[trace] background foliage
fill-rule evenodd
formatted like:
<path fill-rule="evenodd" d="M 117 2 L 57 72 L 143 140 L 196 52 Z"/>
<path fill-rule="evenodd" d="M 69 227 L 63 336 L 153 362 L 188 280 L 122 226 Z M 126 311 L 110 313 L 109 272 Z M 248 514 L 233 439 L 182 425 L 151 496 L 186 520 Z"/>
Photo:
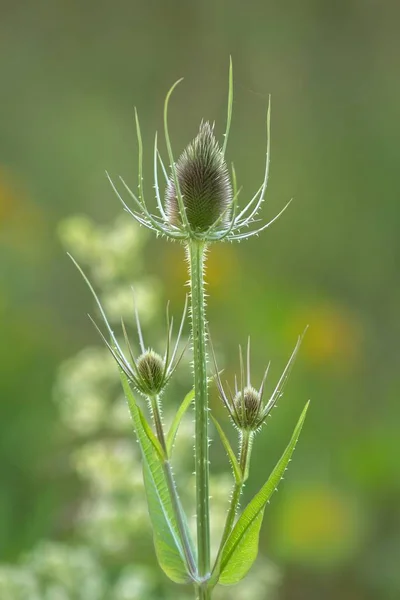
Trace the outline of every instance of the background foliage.
<path fill-rule="evenodd" d="M 266 212 L 272 216 L 292 195 L 296 198 L 289 211 L 266 235 L 239 246 L 223 246 L 211 252 L 208 273 L 210 298 L 209 313 L 214 339 L 230 373 L 237 365 L 237 344 L 252 335 L 254 369 L 261 375 L 265 362 L 272 358 L 272 374 L 277 376 L 299 332 L 311 325 L 283 401 L 256 446 L 253 477 L 245 492 L 251 497 L 275 461 L 305 401 L 311 396 L 312 406 L 289 476 L 267 510 L 262 542 L 263 553 L 282 569 L 282 584 L 277 590 L 278 599 L 392 600 L 399 597 L 400 529 L 398 459 L 399 385 L 397 343 L 399 332 L 398 142 L 399 138 L 398 9 L 397 3 L 354 0 L 345 2 L 221 2 L 135 1 L 68 3 L 43 1 L 17 3 L 1 0 L 0 236 L 1 256 L 0 301 L 1 340 L 0 417 L 0 559 L 9 565 L 31 560 L 28 553 L 46 538 L 65 545 L 76 538 L 77 516 L 87 495 L 86 484 L 70 461 L 77 443 L 53 395 L 59 364 L 98 340 L 85 315 L 92 302 L 57 238 L 59 220 L 79 212 L 105 224 L 121 211 L 104 176 L 105 168 L 134 184 L 136 167 L 133 105 L 139 108 L 150 176 L 152 133 L 161 127 L 162 102 L 168 86 L 182 75 L 186 78 L 171 107 L 171 129 L 177 151 L 192 138 L 202 117 L 216 121 L 217 133 L 224 129 L 228 56 L 233 55 L 236 82 L 233 127 L 228 159 L 233 160 L 247 196 L 257 189 L 263 170 L 265 108 L 269 92 L 272 96 L 272 167 Z M 159 307 L 167 297 L 177 313 L 183 301 L 186 274 L 180 247 L 149 239 L 120 278 L 133 277 L 140 270 Z M 98 276 L 107 282 L 109 248 L 95 248 L 103 257 Z M 217 470 L 226 469 L 225 457 L 217 441 L 212 448 Z M 162 308 L 152 321 L 155 333 L 161 332 Z M 125 302 L 122 288 L 113 297 L 117 307 Z M 69 560 L 92 565 L 81 556 Z M 214 395 L 214 410 L 224 415 Z"/>

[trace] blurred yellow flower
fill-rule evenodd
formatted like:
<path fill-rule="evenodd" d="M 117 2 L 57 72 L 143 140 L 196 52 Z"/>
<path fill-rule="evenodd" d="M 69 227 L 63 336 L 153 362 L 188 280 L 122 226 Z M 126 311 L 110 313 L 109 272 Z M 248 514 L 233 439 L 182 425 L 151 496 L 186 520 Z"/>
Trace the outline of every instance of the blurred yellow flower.
<path fill-rule="evenodd" d="M 19 203 L 19 196 L 16 192 L 14 185 L 12 184 L 10 175 L 4 167 L 0 166 L 0 224 L 4 224 L 9 218 L 11 218 Z"/>
<path fill-rule="evenodd" d="M 2 239 L 9 247 L 18 249 L 31 259 L 40 251 L 43 240 L 44 223 L 42 211 L 28 199 L 24 187 L 15 174 L 0 164 L 0 231 L 2 235 Z"/>
<path fill-rule="evenodd" d="M 222 299 L 231 292 L 230 288 L 233 277 L 237 268 L 236 249 L 232 244 L 214 244 L 211 246 L 212 250 L 207 256 L 206 277 L 207 294 L 209 291 L 216 298 Z M 168 274 L 168 290 L 172 291 L 177 290 L 181 299 L 181 286 L 187 279 L 187 268 L 182 258 L 183 248 L 177 244 L 169 244 L 166 248 L 164 254 L 164 259 L 163 272 Z"/>
<path fill-rule="evenodd" d="M 324 566 L 329 566 L 347 559 L 357 547 L 360 539 L 362 522 L 358 509 L 354 503 L 354 499 L 335 489 L 321 485 L 310 484 L 306 487 L 295 487 L 277 507 L 278 512 L 274 525 L 274 540 L 279 555 L 287 560 Z"/>
<path fill-rule="evenodd" d="M 304 327 L 305 323 L 310 325 L 304 340 L 302 352 L 303 356 L 313 363 L 329 363 L 333 362 L 340 363 L 341 367 L 352 367 L 358 361 L 360 354 L 362 332 L 360 323 L 356 315 L 349 312 L 344 308 L 326 303 L 315 306 L 311 306 L 305 311 L 297 312 L 289 322 L 288 333 L 292 339 L 295 334 Z"/>

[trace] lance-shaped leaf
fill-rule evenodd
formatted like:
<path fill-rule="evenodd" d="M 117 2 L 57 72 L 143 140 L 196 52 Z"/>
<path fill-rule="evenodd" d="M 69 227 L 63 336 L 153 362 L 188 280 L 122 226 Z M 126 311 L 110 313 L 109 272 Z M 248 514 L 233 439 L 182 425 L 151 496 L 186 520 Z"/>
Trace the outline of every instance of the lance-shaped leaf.
<path fill-rule="evenodd" d="M 234 452 L 222 428 L 216 419 L 211 414 L 211 418 L 218 432 L 222 442 L 230 460 L 236 484 L 238 484 L 242 481 L 243 477 L 242 471 Z"/>
<path fill-rule="evenodd" d="M 175 416 L 168 432 L 166 441 L 168 457 L 172 452 L 173 447 L 179 426 L 184 415 L 187 411 L 194 398 L 195 393 L 193 389 L 186 395 Z"/>
<path fill-rule="evenodd" d="M 120 370 L 122 384 L 134 424 L 136 433 L 142 454 L 144 481 L 150 517 L 153 528 L 154 542 L 157 556 L 160 566 L 169 578 L 176 583 L 186 583 L 190 581 L 182 544 L 179 534 L 178 526 L 174 515 L 172 503 L 157 446 L 149 434 L 149 430 L 142 425 L 144 417 L 135 399 L 126 375 Z"/>
<path fill-rule="evenodd" d="M 259 534 L 266 505 L 281 480 L 290 460 L 300 434 L 306 415 L 309 403 L 307 403 L 301 415 L 288 445 L 266 483 L 246 507 L 233 529 L 223 549 L 220 559 L 216 565 L 210 583 L 211 587 L 218 582 L 224 585 L 232 585 L 240 581 L 248 572 L 256 558 L 258 552 Z"/>
<path fill-rule="evenodd" d="M 195 392 L 193 388 L 185 397 L 180 406 L 174 418 L 167 435 L 166 440 L 167 452 L 169 458 L 172 452 L 178 430 L 183 417 L 186 413 L 193 401 L 195 396 Z"/>
<path fill-rule="evenodd" d="M 159 441 L 154 434 L 147 420 L 139 406 L 137 406 L 139 416 L 143 430 L 149 441 L 150 441 L 160 460 L 166 460 L 166 456 L 164 451 Z"/>

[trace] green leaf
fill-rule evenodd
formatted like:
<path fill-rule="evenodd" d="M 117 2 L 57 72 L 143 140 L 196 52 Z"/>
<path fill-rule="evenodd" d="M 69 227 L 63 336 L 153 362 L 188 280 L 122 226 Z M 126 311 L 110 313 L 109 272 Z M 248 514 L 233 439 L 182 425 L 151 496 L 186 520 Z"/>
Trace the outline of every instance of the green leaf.
<path fill-rule="evenodd" d="M 265 507 L 283 476 L 290 460 L 300 434 L 306 415 L 309 404 L 308 402 L 302 413 L 289 443 L 266 483 L 246 507 L 232 531 L 224 547 L 219 564 L 216 565 L 210 584 L 214 586 L 217 581 L 224 585 L 232 585 L 240 581 L 248 572 L 257 556 L 259 535 Z"/>
<path fill-rule="evenodd" d="M 186 583 L 190 581 L 183 549 L 176 520 L 174 513 L 162 462 L 154 440 L 158 441 L 151 432 L 153 439 L 149 434 L 150 427 L 144 425 L 145 417 L 137 404 L 127 378 L 124 373 L 120 371 L 122 384 L 134 424 L 135 430 L 142 453 L 144 481 L 150 517 L 153 528 L 154 542 L 157 556 L 160 566 L 169 578 L 176 583 Z"/>
<path fill-rule="evenodd" d="M 194 398 L 195 393 L 193 389 L 186 395 L 177 412 L 170 427 L 169 431 L 167 435 L 166 442 L 168 456 L 170 456 L 172 452 L 173 447 L 179 426 L 182 419 L 184 415 L 188 409 Z"/>
<path fill-rule="evenodd" d="M 166 456 L 163 450 L 159 441 L 153 432 L 149 424 L 142 411 L 138 405 L 136 405 L 137 411 L 138 409 L 139 416 L 143 429 L 149 440 L 153 446 L 160 460 L 162 461 L 166 460 Z"/>
<path fill-rule="evenodd" d="M 237 484 L 241 483 L 242 479 L 242 474 L 241 469 L 234 452 L 222 428 L 216 419 L 211 414 L 211 418 L 217 430 L 230 460 L 233 471 L 234 477 Z"/>
<path fill-rule="evenodd" d="M 190 563 L 186 559 L 172 502 L 169 483 L 174 484 L 165 453 L 144 416 L 133 395 L 128 379 L 123 370 L 124 364 L 123 355 L 98 297 L 88 278 L 74 259 L 69 255 L 83 277 L 94 297 L 109 333 L 111 340 L 110 345 L 100 332 L 106 344 L 120 367 L 120 373 L 122 384 L 134 424 L 143 459 L 143 472 L 150 517 L 153 524 L 154 540 L 157 556 L 161 567 L 167 575 L 176 583 L 188 583 L 191 578 L 188 574 L 194 570 L 185 567 Z M 188 543 L 191 547 L 191 542 L 185 517 L 178 496 L 176 495 L 174 504 L 186 530 Z M 138 128 L 138 136 L 140 139 L 140 132 Z M 141 147 L 141 138 L 138 143 Z"/>

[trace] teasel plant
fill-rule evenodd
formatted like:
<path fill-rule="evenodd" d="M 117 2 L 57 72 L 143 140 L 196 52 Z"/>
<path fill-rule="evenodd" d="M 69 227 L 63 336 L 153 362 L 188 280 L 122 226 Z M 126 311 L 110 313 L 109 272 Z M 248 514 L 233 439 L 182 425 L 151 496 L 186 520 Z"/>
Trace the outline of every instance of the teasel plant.
<path fill-rule="evenodd" d="M 211 342 L 206 316 L 205 285 L 205 269 L 206 255 L 214 243 L 239 242 L 260 234 L 279 218 L 289 203 L 269 222 L 260 225 L 260 210 L 264 201 L 269 175 L 270 153 L 270 101 L 267 109 L 265 170 L 262 183 L 254 195 L 242 208 L 238 204 L 239 193 L 234 166 L 229 170 L 225 157 L 231 124 L 233 100 L 233 73 L 230 61 L 227 120 L 222 145 L 217 141 L 212 124 L 202 121 L 197 135 L 176 161 L 174 156 L 168 126 L 168 109 L 171 95 L 181 80 L 177 81 L 168 92 L 164 104 L 164 130 L 169 167 L 164 162 L 159 151 L 156 134 L 153 151 L 154 189 L 158 213 L 150 209 L 145 199 L 143 180 L 143 146 L 138 115 L 135 111 L 138 152 L 138 191 L 132 191 L 121 177 L 117 186 L 107 173 L 108 178 L 125 211 L 141 225 L 161 237 L 184 245 L 189 272 L 190 300 L 186 300 L 175 344 L 173 340 L 173 323 L 167 307 L 167 333 L 164 353 L 145 346 L 139 317 L 135 308 L 139 351 L 130 341 L 125 324 L 121 321 L 121 335 L 117 335 L 111 327 L 101 303 L 92 285 L 76 261 L 71 257 L 93 294 L 104 325 L 104 332 L 95 325 L 117 364 L 142 456 L 143 474 L 157 558 L 161 568 L 170 579 L 178 584 L 193 584 L 195 597 L 199 600 L 210 600 L 216 584 L 233 585 L 246 576 L 257 556 L 260 529 L 265 508 L 288 466 L 302 428 L 308 407 L 307 402 L 285 450 L 266 482 L 240 514 L 239 508 L 242 491 L 250 471 L 251 452 L 255 436 L 260 432 L 282 393 L 301 342 L 300 337 L 270 397 L 264 400 L 268 367 L 258 388 L 252 386 L 249 339 L 245 361 L 240 347 L 239 377 L 235 377 L 233 389 L 223 383 Z M 229 458 L 234 479 L 234 485 L 222 537 L 215 558 L 210 555 L 209 435 L 209 385 L 213 380 L 238 436 L 238 453 L 235 452 L 221 426 L 212 414 L 212 420 Z M 194 449 L 197 540 L 193 540 L 179 496 L 171 461 L 175 439 L 183 416 L 193 403 L 195 418 L 195 440 Z M 167 432 L 162 419 L 162 407 L 167 386 L 188 346 L 180 344 L 187 311 L 190 315 L 191 331 L 189 338 L 192 352 L 193 389 L 186 395 Z M 213 371 L 208 373 L 208 345 L 211 349 Z M 166 182 L 163 198 L 159 181 L 160 173 Z M 131 206 L 122 198 L 122 189 L 129 195 Z M 148 411 L 143 408 L 141 398 L 147 401 Z"/>

